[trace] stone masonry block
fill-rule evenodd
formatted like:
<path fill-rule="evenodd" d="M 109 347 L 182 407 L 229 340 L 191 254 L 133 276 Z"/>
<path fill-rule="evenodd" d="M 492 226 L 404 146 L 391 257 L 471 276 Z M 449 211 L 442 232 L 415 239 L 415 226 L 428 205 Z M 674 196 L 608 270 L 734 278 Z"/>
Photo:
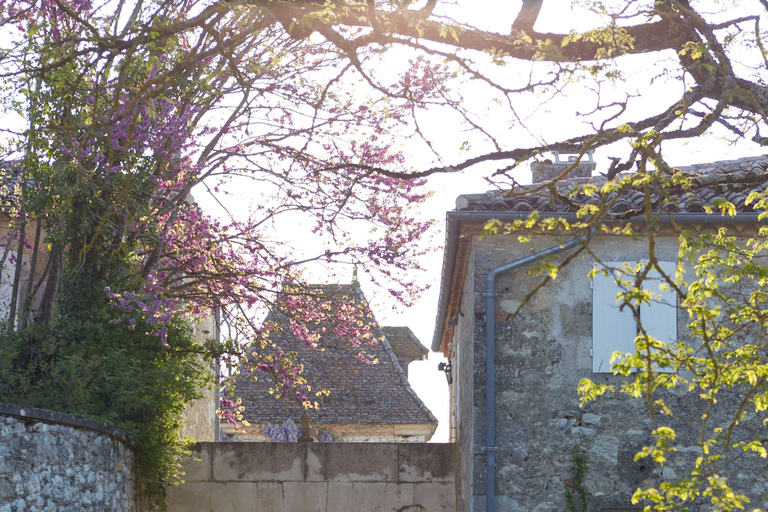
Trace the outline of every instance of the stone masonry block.
<path fill-rule="evenodd" d="M 413 485 L 377 482 L 334 482 L 329 485 L 328 494 L 327 511 L 343 512 L 402 510 L 413 505 Z"/>
<path fill-rule="evenodd" d="M 416 484 L 414 490 L 414 507 L 420 506 L 422 512 L 455 512 L 455 489 L 453 483 L 423 483 L 421 484 Z"/>
<path fill-rule="evenodd" d="M 211 471 L 211 466 L 210 445 L 197 444 L 193 446 L 190 457 L 186 458 L 183 463 L 184 479 L 185 482 L 200 481 L 206 481 L 211 480 L 212 476 Z"/>
<path fill-rule="evenodd" d="M 252 482 L 226 482 L 215 488 L 216 492 L 212 494 L 211 500 L 215 507 L 215 512 L 246 512 L 261 512 L 257 507 L 259 501 L 258 490 L 259 484 Z"/>
<path fill-rule="evenodd" d="M 282 512 L 280 508 L 271 508 L 267 509 L 257 508 L 263 501 L 259 495 L 256 483 L 248 482 L 189 482 L 170 490 L 167 501 L 169 512 L 261 512 L 266 509 L 272 512 Z M 278 504 L 282 505 L 282 496 Z"/>
<path fill-rule="evenodd" d="M 180 486 L 169 488 L 166 500 L 168 507 L 168 512 L 185 512 L 189 511 L 204 512 L 213 511 L 211 500 L 214 491 L 213 487 L 222 485 L 223 484 L 212 482 L 188 482 Z"/>
<path fill-rule="evenodd" d="M 231 443 L 215 443 L 212 449 L 212 461 L 213 479 L 217 481 L 249 481 L 253 482 L 272 481 L 304 481 L 304 462 L 306 454 L 306 443 L 255 443 L 233 442 Z"/>
<path fill-rule="evenodd" d="M 399 458 L 399 466 L 398 481 L 403 482 L 453 482 L 454 445 L 447 443 L 421 443 L 407 444 L 398 444 Z"/>
<path fill-rule="evenodd" d="M 321 443 L 308 446 L 307 462 L 308 461 L 307 481 L 373 481 L 388 482 L 395 481 L 398 475 L 397 460 L 397 445 L 392 443 Z"/>
<path fill-rule="evenodd" d="M 255 497 L 253 497 L 254 507 L 254 512 L 285 512 L 283 500 L 284 492 L 282 483 L 276 482 L 263 482 L 257 484 L 257 492 Z"/>
<path fill-rule="evenodd" d="M 328 489 L 328 484 L 324 482 L 285 482 L 283 485 L 283 510 L 286 512 L 326 512 L 326 505 Z"/>

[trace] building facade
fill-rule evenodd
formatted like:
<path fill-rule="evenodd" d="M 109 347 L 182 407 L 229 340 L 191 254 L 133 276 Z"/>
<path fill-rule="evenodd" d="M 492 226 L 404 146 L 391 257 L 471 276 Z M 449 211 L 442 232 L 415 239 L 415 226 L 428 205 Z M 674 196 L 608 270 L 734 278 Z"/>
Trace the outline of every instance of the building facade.
<path fill-rule="evenodd" d="M 458 197 L 456 210 L 448 213 L 447 239 L 437 326 L 432 348 L 450 358 L 454 376 L 451 388 L 451 436 L 457 451 L 457 510 L 478 512 L 483 510 L 552 512 L 566 509 L 566 490 L 574 491 L 574 451 L 587 460 L 588 470 L 584 486 L 588 492 L 590 512 L 642 509 L 642 503 L 631 503 L 636 488 L 672 481 L 687 474 L 702 451 L 701 414 L 711 414 L 710 425 L 726 424 L 740 405 L 737 397 L 724 393 L 716 409 L 709 411 L 699 397 L 681 385 L 659 394 L 678 415 L 653 414 L 644 400 L 610 392 L 596 401 L 580 406 L 579 383 L 584 379 L 618 388 L 636 377 L 614 375 L 610 367 L 611 352 L 634 352 L 635 318 L 617 305 L 616 269 L 648 259 L 648 238 L 642 234 L 643 193 L 628 191 L 612 196 L 609 228 L 635 223 L 638 237 L 620 236 L 598 229 L 584 251 L 583 242 L 591 235 L 555 231 L 545 236 L 523 231 L 480 236 L 486 223 L 494 218 L 506 223 L 527 218 L 530 213 L 575 220 L 578 209 L 597 198 L 568 193 L 574 186 L 587 182 L 595 166 L 589 163 L 576 170 L 583 176 L 537 192 L 509 194 L 493 193 Z M 669 203 L 654 230 L 654 253 L 662 269 L 674 276 L 682 232 L 711 233 L 726 226 L 741 241 L 757 234 L 758 214 L 746 200 L 751 191 L 764 191 L 766 157 L 686 168 L 690 173 L 714 173 L 722 186 L 682 192 Z M 651 274 L 644 286 L 652 289 L 655 299 L 639 313 L 656 337 L 670 341 L 691 339 L 688 314 Z M 756 454 L 743 452 L 724 462 L 719 474 L 747 494 L 755 507 L 766 507 L 765 460 Z M 642 448 L 656 442 L 652 432 L 663 425 L 677 430 L 676 451 L 663 467 L 635 456 Z M 735 429 L 734 442 L 765 434 L 764 415 L 746 413 Z M 543 262 L 556 265 L 571 257 L 552 280 L 530 269 Z M 735 217 L 707 213 L 723 197 L 736 206 Z M 681 262 L 678 268 L 690 276 L 690 263 Z M 547 176 L 547 169 L 534 168 L 534 175 Z M 595 271 L 613 269 L 610 279 Z M 738 187 L 728 186 L 730 176 L 739 180 Z"/>
<path fill-rule="evenodd" d="M 302 375 L 314 390 L 328 390 L 328 395 L 317 395 L 318 409 L 306 409 L 289 397 L 277 398 L 269 391 L 275 385 L 269 378 L 257 371 L 242 370 L 235 383 L 235 393 L 242 401 L 244 419 L 249 425 L 236 429 L 230 425 L 222 423 L 221 430 L 229 439 L 243 441 L 270 441 L 261 428 L 264 424 L 281 425 L 288 419 L 299 425 L 301 415 L 307 412 L 315 429 L 329 434 L 335 442 L 426 442 L 433 436 L 438 421 L 412 389 L 407 379 L 407 364 L 413 360 L 423 358 L 427 349 L 421 345 L 409 329 L 401 327 L 381 327 L 376 320 L 358 283 L 348 285 L 311 285 L 302 292 L 315 296 L 321 304 L 333 308 L 349 305 L 359 308 L 362 322 L 370 322 L 374 342 L 356 347 L 347 340 L 342 340 L 330 325 L 318 339 L 316 347 L 310 347 L 295 338 L 284 314 L 271 315 L 266 322 L 275 321 L 281 326 L 273 331 L 269 341 L 296 354 L 295 362 L 303 367 Z M 365 359 L 358 357 L 361 351 L 365 353 Z"/>

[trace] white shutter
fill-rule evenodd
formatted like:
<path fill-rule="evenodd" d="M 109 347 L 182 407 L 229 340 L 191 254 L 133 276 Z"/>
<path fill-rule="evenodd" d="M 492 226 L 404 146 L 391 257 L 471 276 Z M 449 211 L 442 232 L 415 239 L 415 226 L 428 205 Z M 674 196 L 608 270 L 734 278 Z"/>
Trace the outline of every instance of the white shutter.
<path fill-rule="evenodd" d="M 676 294 L 671 290 L 660 290 L 661 286 L 664 282 L 658 272 L 654 269 L 649 272 L 648 277 L 644 283 L 644 288 L 651 290 L 661 297 L 654 299 L 651 303 L 642 305 L 640 311 L 641 322 L 649 335 L 667 343 L 675 343 L 677 338 L 677 321 Z M 668 275 L 673 276 L 675 271 L 675 264 L 670 262 L 658 262 L 661 269 Z M 664 372 L 669 372 L 673 370 L 655 367 L 653 371 Z"/>
<path fill-rule="evenodd" d="M 659 290 L 663 282 L 659 273 L 654 269 L 648 273 L 648 278 L 644 283 L 644 288 L 651 290 L 662 297 L 641 307 L 640 315 L 642 323 L 649 335 L 668 343 L 676 341 L 676 323 L 677 319 L 676 308 L 676 294 L 671 290 Z M 670 262 L 658 262 L 661 269 L 668 275 L 674 275 L 675 269 L 675 264 Z"/>
<path fill-rule="evenodd" d="M 622 291 L 612 275 L 606 276 L 598 273 L 593 279 L 593 373 L 610 373 L 610 357 L 613 352 L 635 353 L 634 339 L 637 334 L 637 326 L 630 309 L 625 307 L 624 311 L 619 311 L 619 305 L 616 301 L 617 294 Z M 677 316 L 676 307 L 676 296 L 672 290 L 660 290 L 662 282 L 660 274 L 652 269 L 644 282 L 644 288 L 651 290 L 661 297 L 648 304 L 642 304 L 640 310 L 640 319 L 648 334 L 664 342 L 672 343 L 676 341 L 677 332 L 676 325 Z M 658 262 L 661 269 L 669 275 L 674 275 L 675 264 L 671 262 Z M 615 268 L 627 264 L 634 266 L 637 262 L 611 262 L 607 264 Z"/>
<path fill-rule="evenodd" d="M 611 373 L 610 357 L 613 352 L 617 351 L 634 353 L 634 341 L 637 331 L 636 323 L 629 309 L 620 310 L 619 305 L 616 301 L 620 288 L 612 275 L 596 274 L 593 279 L 593 313 L 592 317 L 593 331 L 593 373 Z"/>

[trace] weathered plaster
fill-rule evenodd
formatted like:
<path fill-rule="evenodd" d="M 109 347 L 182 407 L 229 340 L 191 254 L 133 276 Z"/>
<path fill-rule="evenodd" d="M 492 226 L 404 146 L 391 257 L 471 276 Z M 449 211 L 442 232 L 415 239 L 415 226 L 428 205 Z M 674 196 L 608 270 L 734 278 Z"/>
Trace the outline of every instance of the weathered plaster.
<path fill-rule="evenodd" d="M 215 441 L 215 433 L 217 418 L 216 414 L 217 404 L 216 387 L 212 384 L 200 390 L 202 396 L 187 406 L 184 412 L 184 425 L 182 435 L 191 437 L 196 441 Z M 193 335 L 196 341 L 204 344 L 206 340 L 214 337 L 215 329 L 215 318 L 212 313 L 192 323 Z"/>

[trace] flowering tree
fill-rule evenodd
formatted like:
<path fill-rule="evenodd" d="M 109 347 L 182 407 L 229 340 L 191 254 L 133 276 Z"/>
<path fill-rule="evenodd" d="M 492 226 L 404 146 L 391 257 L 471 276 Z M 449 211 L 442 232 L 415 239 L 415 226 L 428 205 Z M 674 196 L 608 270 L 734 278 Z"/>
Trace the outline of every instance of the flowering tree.
<path fill-rule="evenodd" d="M 351 310 L 343 315 L 323 308 L 319 297 L 301 283 L 306 264 L 314 261 L 329 265 L 355 262 L 406 304 L 419 289 L 405 272 L 417 268 L 418 241 L 430 224 L 416 219 L 411 210 L 427 196 L 421 181 L 370 171 L 373 166 L 408 172 L 403 156 L 390 147 L 394 135 L 403 127 L 410 104 L 343 85 L 354 68 L 332 44 L 297 40 L 266 12 L 236 3 L 144 1 L 93 2 L 82 0 L 17 1 L 0 4 L 4 41 L 0 71 L 9 94 L 4 106 L 7 116 L 19 119 L 19 127 L 8 126 L 4 145 L 11 175 L 5 184 L 18 193 L 3 257 L 16 268 L 5 279 L 12 287 L 4 352 L 10 364 L 0 380 L 2 400 L 21 400 L 96 416 L 125 428 L 138 445 L 150 494 L 157 497 L 172 476 L 179 423 L 173 420 L 208 372 L 198 357 L 250 361 L 275 382 L 278 393 L 311 407 L 300 367 L 292 363 L 290 350 L 268 342 L 272 324 L 260 325 L 267 311 L 290 315 L 293 333 L 309 346 L 326 327 L 360 347 L 376 341 Z M 194 343 L 184 326 L 190 315 L 204 315 L 219 309 L 237 335 L 219 345 Z M 248 215 L 213 218 L 195 204 L 190 195 L 210 192 L 228 214 L 227 189 L 248 186 L 255 201 Z M 297 230 L 300 222 L 317 249 L 297 254 L 281 241 L 280 230 Z M 427 97 L 440 91 L 438 76 L 416 87 Z M 24 251 L 31 256 L 26 283 L 21 277 Z"/>
<path fill-rule="evenodd" d="M 536 218 L 510 225 L 492 224 L 487 232 L 519 232 L 551 235 L 596 229 L 606 236 L 641 237 L 648 242 L 645 263 L 620 269 L 603 262 L 600 272 L 611 274 L 622 287 L 618 302 L 634 315 L 638 330 L 634 354 L 618 354 L 612 370 L 626 378 L 615 388 L 584 380 L 580 387 L 586 402 L 613 393 L 642 400 L 655 423 L 652 442 L 637 454 L 637 459 L 651 460 L 659 471 L 691 449 L 687 474 L 654 482 L 643 482 L 632 498 L 658 510 L 686 510 L 700 505 L 716 511 L 746 508 L 751 482 L 723 478 L 728 471 L 767 456 L 764 433 L 768 369 L 765 356 L 765 228 L 753 234 L 726 229 L 698 235 L 682 232 L 676 271 L 665 273 L 660 264 L 655 230 L 684 194 L 703 189 L 714 191 L 718 199 L 702 208 L 705 213 L 732 215 L 740 208 L 764 213 L 766 172 L 698 173 L 673 168 L 671 160 L 685 145 L 737 143 L 757 153 L 768 143 L 765 30 L 768 3 L 763 0 L 746 1 L 664 0 L 574 0 L 571 16 L 562 16 L 563 1 L 524 0 L 507 11 L 504 4 L 489 5 L 490 15 L 482 19 L 472 10 L 443 1 L 351 2 L 336 10 L 318 2 L 253 2 L 270 13 L 295 37 L 316 37 L 332 42 L 375 90 L 419 104 L 421 96 L 410 89 L 413 76 L 405 72 L 396 84 L 380 66 L 358 59 L 369 49 L 409 48 L 422 59 L 443 62 L 452 79 L 429 113 L 440 112 L 442 122 L 433 124 L 415 108 L 411 111 L 420 135 L 434 153 L 433 162 L 408 177 L 469 170 L 483 174 L 509 198 L 540 192 L 555 204 L 570 205 L 581 221 L 574 223 Z M 657 274 L 689 318 L 684 333 L 673 343 L 651 336 L 638 311 L 659 298 L 647 284 Z M 519 187 L 521 164 L 545 160 L 545 151 L 577 154 L 576 160 L 547 182 L 531 187 Z M 567 178 L 593 149 L 612 161 L 601 184 L 557 188 L 556 183 Z M 537 268 L 545 274 L 535 293 L 572 260 L 573 254 L 557 265 L 547 262 Z M 681 394 L 702 413 L 700 418 L 681 418 L 690 410 L 671 397 Z M 613 206 L 633 193 L 644 201 L 624 211 Z M 749 196 L 737 205 L 730 201 L 734 193 Z M 587 243 L 581 250 L 601 264 Z M 448 135 L 449 118 L 461 131 Z M 693 427 L 699 440 L 683 440 Z"/>
<path fill-rule="evenodd" d="M 9 156 L 16 156 L 23 171 L 17 184 L 23 189 L 15 238 L 33 238 L 25 231 L 28 218 L 38 221 L 51 254 L 44 276 L 48 288 L 38 318 L 49 321 L 53 303 L 66 307 L 62 294 L 98 300 L 109 297 L 123 312 L 140 311 L 151 325 L 160 325 L 182 306 L 194 313 L 221 307 L 245 316 L 253 307 L 275 305 L 275 293 L 300 279 L 301 264 L 314 260 L 330 263 L 356 261 L 388 282 L 396 296 L 407 302 L 415 290 L 408 278 L 401 279 L 397 272 L 414 267 L 414 242 L 428 226 L 414 219 L 408 208 L 427 197 L 418 182 L 369 171 L 372 165 L 407 171 L 402 155 L 388 149 L 408 106 L 346 91 L 337 85 L 351 67 L 330 44 L 301 42 L 284 33 L 268 13 L 248 7 L 189 2 L 171 6 L 164 2 L 118 2 L 104 6 L 82 1 L 16 2 L 4 4 L 3 21 L 10 42 L 3 69 L 6 84 L 17 91 L 7 106 L 29 125 L 8 142 Z M 193 187 L 221 190 L 227 181 L 252 182 L 257 204 L 247 219 L 214 220 L 188 201 Z M 295 256 L 272 233 L 281 216 L 288 226 L 309 219 L 314 225 L 308 235 L 325 241 L 314 254 Z M 121 284 L 140 284 L 140 292 L 122 293 Z M 365 221 L 367 231 L 350 236 L 351 227 Z M 432 94 L 437 82 L 423 83 L 423 94 Z M 14 313 L 25 322 L 29 313 L 18 310 Z M 161 326 L 153 334 L 164 340 Z"/>
<path fill-rule="evenodd" d="M 302 264 L 312 260 L 327 263 L 359 261 L 378 281 L 386 281 L 399 298 L 408 301 L 415 286 L 399 273 L 414 266 L 415 244 L 427 226 L 413 219 L 408 208 L 425 199 L 418 180 L 429 175 L 487 168 L 489 181 L 518 195 L 516 168 L 548 151 L 576 151 L 577 161 L 554 180 L 566 178 L 586 152 L 596 149 L 612 154 L 605 193 L 635 190 L 647 197 L 645 213 L 652 227 L 657 195 L 674 203 L 674 192 L 714 184 L 718 176 L 694 176 L 670 167 L 666 152 L 679 141 L 692 141 L 707 135 L 763 145 L 768 101 L 764 77 L 766 58 L 762 25 L 767 2 L 613 0 L 573 2 L 578 12 L 591 13 L 590 28 L 570 27 L 557 33 L 537 32 L 552 1 L 525 0 L 518 14 L 492 13 L 503 29 L 476 28 L 452 2 L 384 0 L 339 2 L 262 0 L 118 0 L 100 3 L 84 0 L 1 1 L 3 105 L 25 125 L 6 128 L 8 155 L 23 172 L 14 183 L 21 198 L 4 256 L 22 262 L 25 240 L 31 248 L 30 272 L 39 282 L 22 290 L 21 263 L 13 274 L 9 325 L 26 326 L 33 296 L 42 295 L 32 331 L 15 353 L 40 363 L 107 360 L 82 358 L 81 341 L 133 335 L 157 360 L 194 349 L 182 343 L 177 314 L 222 307 L 263 368 L 304 403 L 299 372 L 284 353 L 269 344 L 256 312 L 291 303 L 289 314 L 308 314 L 319 329 L 333 324 L 356 340 L 365 333 L 345 329 L 319 309 L 316 295 L 301 292 Z M 214 220 L 186 200 L 192 190 L 223 190 L 228 179 L 231 187 L 251 183 L 257 199 L 248 219 Z M 293 255 L 273 230 L 296 230 L 300 219 L 310 219 L 319 249 L 313 254 Z M 391 143 L 399 133 L 423 141 L 434 162 L 413 171 Z M 606 216 L 604 202 L 584 209 L 586 223 L 569 229 L 594 227 Z M 749 381 L 754 367 L 743 366 L 740 377 L 718 382 L 732 388 Z M 706 299 L 692 295 L 692 312 L 707 316 Z M 353 224 L 374 225 L 368 238 L 350 235 Z M 296 332 L 309 344 L 316 333 L 303 331 L 296 315 Z M 38 245 L 48 248 L 48 257 L 34 262 Z M 40 325 L 56 325 L 53 337 L 39 333 Z M 425 115 L 438 112 L 442 122 L 432 124 Z M 619 172 L 636 169 L 635 177 L 620 177 Z M 728 239 L 717 240 L 716 246 L 730 248 Z M 684 289 L 671 276 L 668 285 Z M 645 299 L 629 292 L 628 301 Z"/>

